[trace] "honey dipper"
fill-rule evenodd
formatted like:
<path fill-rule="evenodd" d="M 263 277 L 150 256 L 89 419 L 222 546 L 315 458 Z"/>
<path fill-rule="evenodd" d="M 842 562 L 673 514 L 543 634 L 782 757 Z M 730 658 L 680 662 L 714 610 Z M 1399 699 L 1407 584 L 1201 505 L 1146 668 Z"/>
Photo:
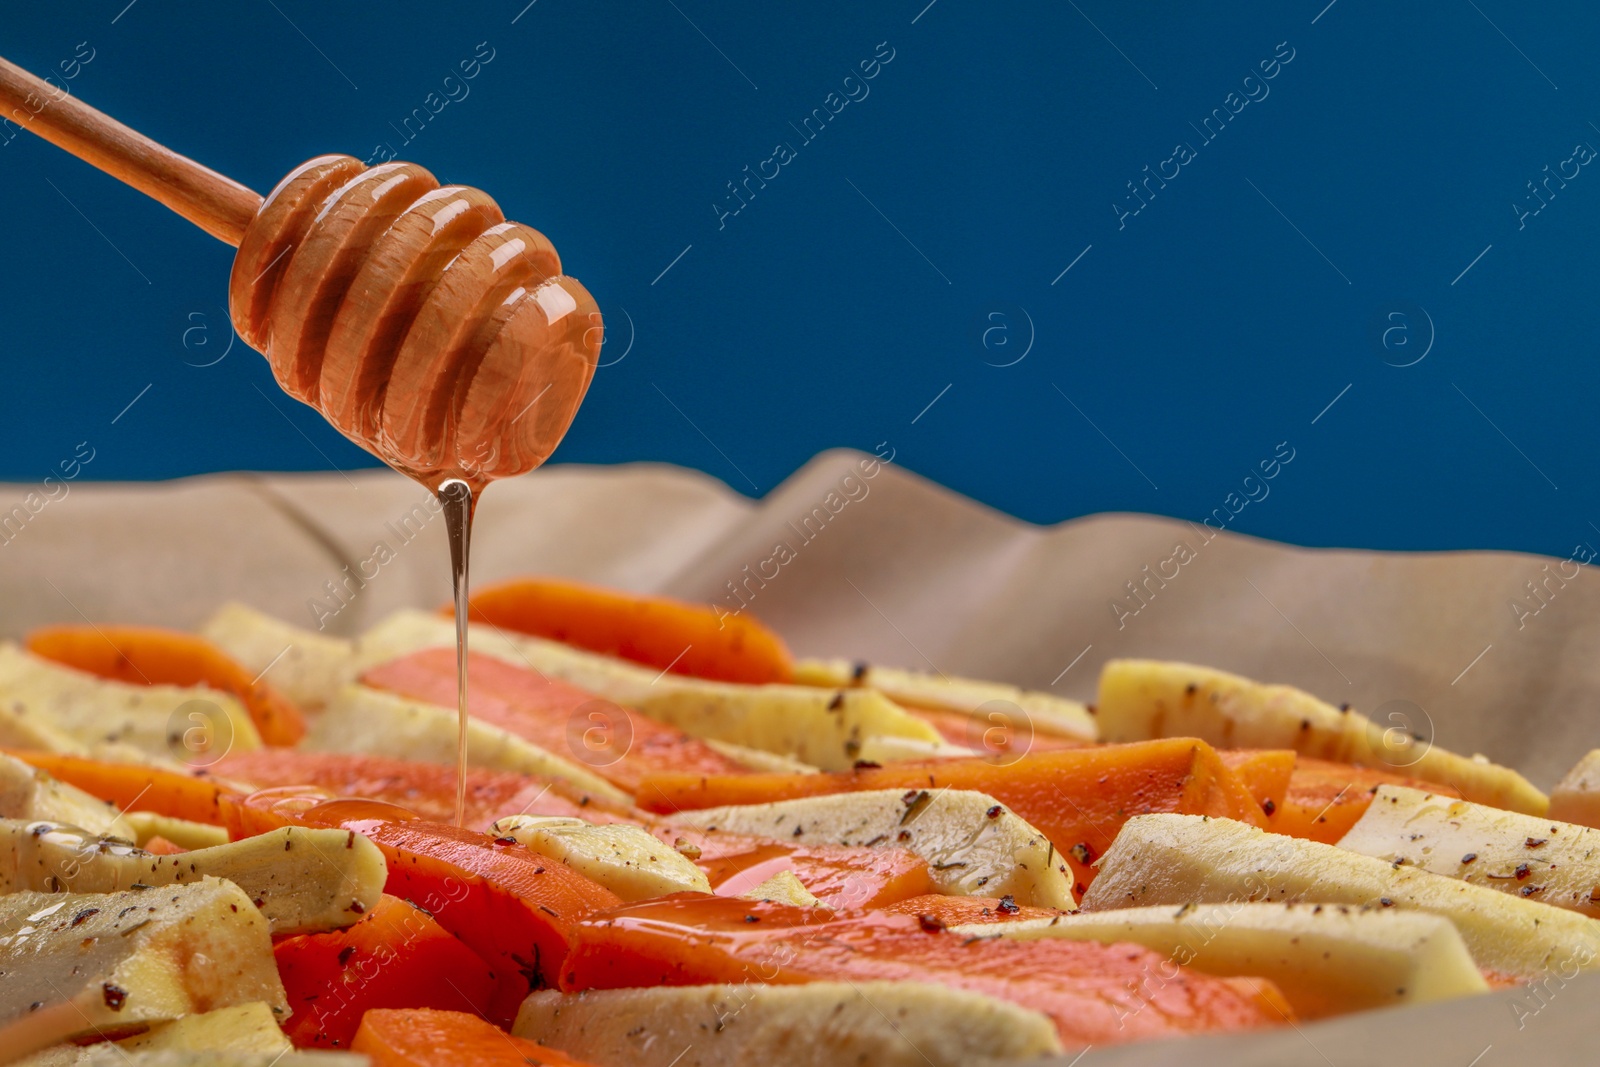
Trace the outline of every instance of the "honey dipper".
<path fill-rule="evenodd" d="M 266 197 L 152 141 L 0 57 L 0 115 L 143 192 L 237 249 L 229 286 L 230 317 L 241 339 L 266 355 L 282 389 L 319 411 L 348 438 L 437 492 L 457 481 L 473 496 L 491 480 L 527 472 L 543 463 L 564 435 L 592 378 L 604 334 L 597 305 L 582 284 L 562 274 L 557 252 L 543 233 L 506 219 L 490 196 L 470 187 L 444 185 L 415 163 L 388 162 L 370 168 L 348 155 L 322 155 L 296 167 Z"/>

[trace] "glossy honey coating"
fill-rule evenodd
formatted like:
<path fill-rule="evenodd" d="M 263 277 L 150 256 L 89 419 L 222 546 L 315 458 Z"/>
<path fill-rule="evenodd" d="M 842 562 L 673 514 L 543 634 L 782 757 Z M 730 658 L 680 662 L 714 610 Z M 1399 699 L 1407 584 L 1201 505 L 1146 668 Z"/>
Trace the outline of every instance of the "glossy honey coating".
<path fill-rule="evenodd" d="M 574 417 L 597 365 L 603 330 L 597 304 L 580 283 L 561 274 L 560 258 L 546 237 L 530 227 L 505 220 L 494 200 L 475 188 L 440 185 L 429 172 L 413 164 L 394 162 L 368 168 L 352 157 L 331 155 L 310 160 L 293 171 L 269 194 L 240 242 L 230 281 L 230 312 L 239 336 L 266 355 L 283 390 L 317 409 L 344 434 L 390 464 L 435 488 L 446 479 L 461 478 L 477 486 L 538 467 L 554 450 Z"/>

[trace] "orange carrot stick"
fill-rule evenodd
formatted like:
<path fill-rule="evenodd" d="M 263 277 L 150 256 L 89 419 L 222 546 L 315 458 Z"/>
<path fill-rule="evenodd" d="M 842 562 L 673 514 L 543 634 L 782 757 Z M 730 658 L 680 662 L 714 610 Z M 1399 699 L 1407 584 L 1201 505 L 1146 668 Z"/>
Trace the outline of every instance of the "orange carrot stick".
<path fill-rule="evenodd" d="M 662 597 L 631 594 L 563 579 L 524 577 L 479 589 L 471 598 L 471 619 L 637 662 L 661 670 L 696 677 L 753 684 L 788 681 L 792 674 L 792 659 L 781 638 L 750 616 Z"/>
<path fill-rule="evenodd" d="M 482 1012 L 496 983 L 486 963 L 414 904 L 385 894 L 371 912 L 347 929 L 284 938 L 274 945 L 274 954 L 292 1014 L 283 1029 L 296 1048 L 349 1048 L 366 1011 L 376 1008 L 446 1008 L 455 1011 Z"/>
<path fill-rule="evenodd" d="M 9 754 L 124 811 L 142 811 L 214 825 L 223 825 L 222 797 L 240 796 L 250 791 L 236 783 L 201 772 L 188 773 L 140 764 L 113 763 L 79 756 L 18 750 L 4 750 Z"/>
<path fill-rule="evenodd" d="M 1296 753 L 1291 750 L 1245 749 L 1220 749 L 1216 752 L 1222 761 L 1236 775 L 1269 816 L 1284 801 L 1296 763 Z"/>
<path fill-rule="evenodd" d="M 136 684 L 205 685 L 234 695 L 245 705 L 265 745 L 292 746 L 304 736 L 305 724 L 298 707 L 269 684 L 258 679 L 211 642 L 194 634 L 151 627 L 86 625 L 45 627 L 29 634 L 26 648 L 37 655 L 102 678 Z"/>

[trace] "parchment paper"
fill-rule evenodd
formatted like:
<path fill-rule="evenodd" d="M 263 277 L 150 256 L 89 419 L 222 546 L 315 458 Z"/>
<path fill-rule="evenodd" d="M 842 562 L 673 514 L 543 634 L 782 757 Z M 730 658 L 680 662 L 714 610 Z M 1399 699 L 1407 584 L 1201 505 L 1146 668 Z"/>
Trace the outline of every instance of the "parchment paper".
<path fill-rule="evenodd" d="M 663 466 L 557 467 L 490 488 L 479 508 L 471 565 L 475 583 L 536 571 L 717 603 L 755 614 L 781 632 L 798 655 L 827 655 L 997 679 L 1092 701 L 1099 664 L 1118 655 L 1182 659 L 1300 686 L 1468 753 L 1482 751 L 1521 770 L 1545 789 L 1600 738 L 1600 580 L 1588 574 L 1595 546 L 1575 545 L 1570 561 L 1508 553 L 1396 553 L 1300 549 L 1150 516 L 1101 515 L 1046 528 L 1025 525 L 859 452 L 825 452 L 758 503 L 701 474 Z M 443 526 L 422 489 L 390 472 L 304 475 L 223 475 L 156 484 L 0 485 L 0 632 L 13 638 L 44 622 L 117 621 L 194 627 L 222 600 L 239 598 L 300 625 L 351 635 L 394 608 L 445 603 L 449 587 Z M 1266 1034 L 1092 1050 L 1081 1064 L 1404 1064 L 1408 1067 L 1491 1067 L 1537 1055 L 1544 1064 L 1593 1063 L 1600 976 L 1541 983 L 1447 1005 L 1373 1013 Z"/>

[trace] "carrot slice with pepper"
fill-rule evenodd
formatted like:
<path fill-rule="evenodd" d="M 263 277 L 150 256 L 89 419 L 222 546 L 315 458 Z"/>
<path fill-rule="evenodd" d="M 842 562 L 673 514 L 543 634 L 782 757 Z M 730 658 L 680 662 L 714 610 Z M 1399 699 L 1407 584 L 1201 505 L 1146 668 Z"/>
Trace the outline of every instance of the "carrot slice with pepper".
<path fill-rule="evenodd" d="M 662 597 L 626 593 L 568 580 L 526 576 L 483 588 L 471 597 L 469 618 L 684 675 L 724 681 L 758 684 L 788 681 L 792 674 L 792 659 L 782 639 L 750 616 Z"/>
<path fill-rule="evenodd" d="M 1282 1024 L 1294 1016 L 1274 984 L 1258 978 L 1221 978 L 1188 971 L 1167 956 L 1139 946 L 1058 939 L 1021 940 L 966 938 L 911 917 L 880 912 L 837 917 L 812 909 L 682 894 L 614 909 L 577 924 L 572 952 L 563 968 L 563 988 L 570 990 L 741 982 L 789 984 L 823 980 L 845 981 L 896 980 L 932 982 L 995 996 L 1044 1013 L 1054 1021 L 1068 1050 L 1197 1032 L 1243 1030 Z"/>
<path fill-rule="evenodd" d="M 250 790 L 229 781 L 202 773 L 186 773 L 148 765 L 102 761 L 80 756 L 20 750 L 4 750 L 9 754 L 124 811 L 142 811 L 214 825 L 223 825 L 222 796 L 243 795 Z"/>
<path fill-rule="evenodd" d="M 532 1064 L 547 1067 L 591 1067 L 563 1052 L 506 1033 L 474 1015 L 450 1011 L 373 1009 L 364 1016 L 351 1047 L 371 1060 L 373 1067 L 458 1067 L 464 1063 L 481 1067 L 527 1067 Z"/>
<path fill-rule="evenodd" d="M 1126 819 L 1138 814 L 1172 812 L 1228 817 L 1263 827 L 1267 824 L 1260 805 L 1210 746 L 1199 740 L 1182 738 L 1034 753 L 1002 766 L 983 758 L 904 762 L 834 774 L 710 776 L 659 773 L 645 778 L 635 798 L 643 808 L 663 812 L 736 804 L 751 804 L 857 790 L 905 789 L 910 804 L 918 792 L 952 788 L 989 793 L 1043 833 L 1070 864 L 1077 882 L 1086 887 L 1095 873 L 1090 864 L 1107 849 Z"/>
<path fill-rule="evenodd" d="M 305 723 L 298 707 L 269 684 L 257 678 L 210 641 L 193 634 L 153 627 L 84 625 L 47 627 L 32 632 L 26 640 L 28 651 L 52 661 L 111 680 L 137 684 L 204 685 L 230 693 L 244 704 L 265 745 L 293 746 L 305 735 Z"/>
<path fill-rule="evenodd" d="M 389 802 L 407 808 L 426 820 L 448 823 L 455 821 L 456 768 L 445 764 L 354 754 L 260 749 L 231 753 L 214 768 L 220 773 L 265 788 L 310 784 L 338 796 L 361 797 Z M 517 813 L 595 819 L 601 811 L 612 812 L 610 803 L 593 799 L 564 781 L 470 766 L 467 770 L 467 827 L 486 831 L 495 819 Z"/>
<path fill-rule="evenodd" d="M 1288 791 L 1291 778 L 1296 766 L 1296 753 L 1292 750 L 1250 749 L 1220 749 L 1216 752 L 1222 761 L 1238 777 L 1269 817 L 1282 803 Z"/>
<path fill-rule="evenodd" d="M 347 929 L 285 938 L 274 945 L 274 955 L 292 1014 L 283 1029 L 296 1048 L 349 1048 L 366 1011 L 376 1008 L 446 1008 L 455 1011 L 481 1011 L 496 983 L 487 964 L 416 905 L 385 894 L 371 912 Z"/>
<path fill-rule="evenodd" d="M 580 688 L 490 656 L 468 652 L 468 711 L 476 718 L 504 729 L 560 756 L 574 758 L 619 788 L 631 792 L 647 772 L 661 770 L 714 774 L 740 773 L 746 768 L 698 739 L 637 713 L 631 713 Z M 426 649 L 376 666 L 361 675 L 363 684 L 455 709 L 458 693 L 456 657 L 453 649 Z"/>
<path fill-rule="evenodd" d="M 528 992 L 555 983 L 575 922 L 593 912 L 620 904 L 619 897 L 564 865 L 533 852 L 510 840 L 422 820 L 396 805 L 370 800 L 342 800 L 291 787 L 223 800 L 232 836 L 247 836 L 285 825 L 336 826 L 364 835 L 382 850 L 389 866 L 385 892 L 416 903 L 488 963 L 497 981 L 484 1013 L 493 1022 L 508 1026 Z"/>
<path fill-rule="evenodd" d="M 750 836 L 663 825 L 649 827 L 659 840 L 689 851 L 719 896 L 741 896 L 785 870 L 793 874 L 825 906 L 832 909 L 876 908 L 933 891 L 926 860 L 899 847 L 859 847 L 797 844 Z"/>
<path fill-rule="evenodd" d="M 1449 786 L 1416 780 L 1395 772 L 1303 757 L 1298 758 L 1283 802 L 1268 821 L 1268 829 L 1274 832 L 1335 845 L 1366 812 L 1379 785 L 1396 784 L 1447 796 L 1460 797 L 1459 791 Z"/>

